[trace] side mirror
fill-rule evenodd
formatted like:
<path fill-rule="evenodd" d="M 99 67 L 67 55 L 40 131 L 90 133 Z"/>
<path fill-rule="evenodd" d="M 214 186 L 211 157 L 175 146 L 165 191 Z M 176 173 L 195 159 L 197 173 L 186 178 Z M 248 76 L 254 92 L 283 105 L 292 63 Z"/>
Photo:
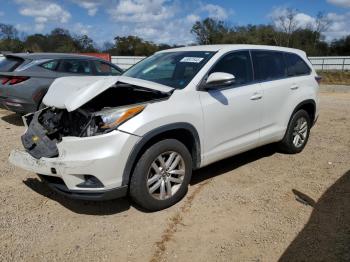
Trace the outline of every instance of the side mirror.
<path fill-rule="evenodd" d="M 222 72 L 217 72 L 210 74 L 206 81 L 204 89 L 215 89 L 219 87 L 222 87 L 229 86 L 235 83 L 235 76 L 231 74 Z"/>

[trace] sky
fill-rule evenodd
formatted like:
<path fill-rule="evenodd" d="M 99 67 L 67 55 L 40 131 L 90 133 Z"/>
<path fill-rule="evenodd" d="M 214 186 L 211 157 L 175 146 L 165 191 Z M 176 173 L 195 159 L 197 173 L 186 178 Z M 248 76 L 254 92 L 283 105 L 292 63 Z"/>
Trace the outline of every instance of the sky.
<path fill-rule="evenodd" d="M 236 26 L 250 24 L 274 24 L 277 18 L 289 8 L 298 10 L 296 18 L 300 27 L 313 26 L 318 12 L 323 12 L 330 22 L 328 30 L 324 33 L 328 41 L 350 34 L 350 0 L 300 0 L 288 1 L 266 0 L 216 0 L 212 1 L 204 0 L 66 0 L 0 0 L 0 23 L 11 24 L 24 34 L 47 33 L 58 26 L 67 29 L 74 34 L 87 34 L 100 46 L 106 41 L 113 42 L 114 36 L 136 35 L 147 40 L 158 43 L 179 44 L 189 44 L 194 42 L 194 37 L 190 32 L 191 28 L 195 21 L 210 17 L 222 20 L 229 25 Z"/>

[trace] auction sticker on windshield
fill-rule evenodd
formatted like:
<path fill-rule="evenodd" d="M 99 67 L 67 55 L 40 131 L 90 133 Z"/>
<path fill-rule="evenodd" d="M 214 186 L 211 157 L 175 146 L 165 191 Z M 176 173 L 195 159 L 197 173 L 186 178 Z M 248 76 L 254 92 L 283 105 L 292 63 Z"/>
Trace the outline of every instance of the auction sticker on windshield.
<path fill-rule="evenodd" d="M 205 58 L 199 57 L 185 57 L 181 59 L 180 62 L 187 63 L 199 63 Z"/>

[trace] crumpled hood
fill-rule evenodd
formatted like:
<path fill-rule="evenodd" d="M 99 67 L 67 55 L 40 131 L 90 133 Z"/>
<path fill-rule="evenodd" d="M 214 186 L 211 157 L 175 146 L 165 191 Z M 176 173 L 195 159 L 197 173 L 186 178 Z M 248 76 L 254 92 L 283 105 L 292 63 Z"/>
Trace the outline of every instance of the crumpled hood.
<path fill-rule="evenodd" d="M 46 106 L 50 106 L 61 109 L 65 109 L 70 112 L 77 109 L 88 102 L 95 97 L 114 85 L 118 82 L 129 84 L 141 87 L 166 93 L 172 91 L 174 88 L 148 81 L 124 76 L 75 76 L 71 77 L 64 77 L 56 79 L 51 85 L 47 93 L 43 98 L 43 102 Z"/>

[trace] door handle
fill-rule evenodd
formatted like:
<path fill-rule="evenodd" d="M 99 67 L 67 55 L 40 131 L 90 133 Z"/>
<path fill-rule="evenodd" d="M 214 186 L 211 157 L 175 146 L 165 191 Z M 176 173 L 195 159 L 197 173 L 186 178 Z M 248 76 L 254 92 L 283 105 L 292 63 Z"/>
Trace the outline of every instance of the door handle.
<path fill-rule="evenodd" d="M 291 90 L 295 90 L 299 89 L 299 86 L 295 84 L 296 85 L 292 85 L 290 88 Z"/>
<path fill-rule="evenodd" d="M 254 95 L 250 97 L 250 100 L 258 100 L 262 98 L 264 96 L 260 93 L 255 93 Z"/>

